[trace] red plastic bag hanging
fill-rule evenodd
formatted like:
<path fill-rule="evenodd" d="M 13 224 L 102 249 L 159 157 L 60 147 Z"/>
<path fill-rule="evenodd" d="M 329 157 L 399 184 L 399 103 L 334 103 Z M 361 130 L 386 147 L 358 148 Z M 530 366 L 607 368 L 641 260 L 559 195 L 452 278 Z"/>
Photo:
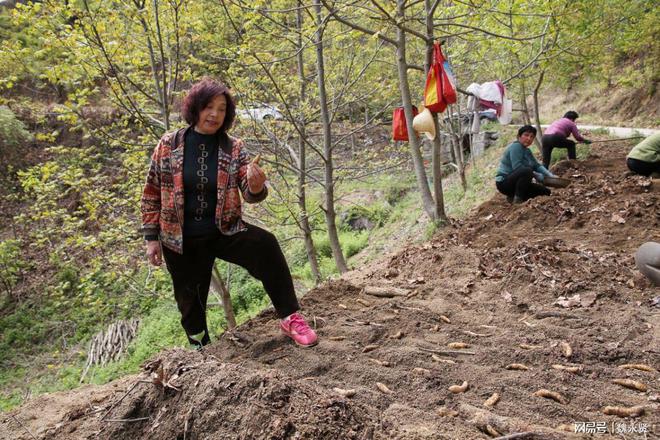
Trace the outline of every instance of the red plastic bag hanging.
<path fill-rule="evenodd" d="M 404 109 L 403 107 L 398 107 L 394 109 L 393 114 L 392 126 L 393 140 L 398 141 L 409 141 L 407 126 Z M 417 107 L 413 106 L 413 117 L 417 115 L 418 111 Z"/>
<path fill-rule="evenodd" d="M 442 113 L 446 108 L 447 104 L 443 98 L 442 87 L 442 62 L 438 56 L 436 45 L 439 49 L 439 44 L 435 42 L 433 60 L 427 75 L 426 83 L 424 91 L 424 106 L 434 113 Z"/>
<path fill-rule="evenodd" d="M 441 83 L 443 101 L 447 104 L 452 104 L 457 102 L 456 86 L 453 71 L 449 63 L 444 57 L 439 43 L 434 43 L 434 55 L 442 67 L 441 71 L 442 73 L 442 81 Z"/>

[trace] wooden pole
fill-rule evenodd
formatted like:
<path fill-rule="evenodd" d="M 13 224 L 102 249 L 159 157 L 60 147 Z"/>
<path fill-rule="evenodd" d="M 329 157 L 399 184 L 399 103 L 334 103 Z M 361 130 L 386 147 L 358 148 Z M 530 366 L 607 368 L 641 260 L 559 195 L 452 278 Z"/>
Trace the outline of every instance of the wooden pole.
<path fill-rule="evenodd" d="M 224 311 L 225 316 L 229 329 L 234 329 L 236 326 L 236 322 L 232 304 L 230 294 L 221 275 L 218 270 L 216 265 L 214 263 L 213 270 L 213 274 L 211 280 L 212 285 L 214 290 L 220 293 Z"/>

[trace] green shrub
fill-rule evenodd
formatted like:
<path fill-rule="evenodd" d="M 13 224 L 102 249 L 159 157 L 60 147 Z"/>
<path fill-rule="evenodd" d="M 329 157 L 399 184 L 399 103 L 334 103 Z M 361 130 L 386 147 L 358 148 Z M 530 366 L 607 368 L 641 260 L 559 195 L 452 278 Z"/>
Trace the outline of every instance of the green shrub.
<path fill-rule="evenodd" d="M 9 239 L 0 242 L 0 287 L 9 297 L 13 296 L 13 289 L 23 276 L 23 272 L 30 265 L 21 258 L 21 244 L 20 240 Z"/>
<path fill-rule="evenodd" d="M 50 319 L 54 309 L 37 304 L 25 302 L 18 305 L 12 313 L 0 317 L 0 363 L 5 361 L 18 353 L 29 351 L 36 344 L 43 342 L 52 331 Z"/>
<path fill-rule="evenodd" d="M 13 187 L 13 182 L 14 170 L 24 164 L 28 145 L 32 141 L 33 137 L 21 121 L 17 119 L 13 112 L 7 106 L 0 106 L 0 181 L 3 181 L 3 185 L 6 186 L 11 182 Z"/>
<path fill-rule="evenodd" d="M 409 182 L 404 181 L 400 180 L 398 180 L 391 182 L 391 185 L 387 186 L 384 191 L 385 193 L 385 199 L 389 205 L 394 205 L 401 201 L 406 194 L 415 186 Z"/>
<path fill-rule="evenodd" d="M 19 148 L 24 144 L 32 140 L 32 136 L 21 121 L 17 119 L 13 112 L 7 106 L 0 106 L 0 157 L 4 157 L 12 153 L 17 153 Z M 10 155 L 15 157 L 15 154 Z"/>
<path fill-rule="evenodd" d="M 264 304 L 268 298 L 261 282 L 251 277 L 248 279 L 245 278 L 239 282 L 234 281 L 231 296 L 235 314 L 243 313 L 248 311 L 256 304 Z"/>
<path fill-rule="evenodd" d="M 370 206 L 352 205 L 340 215 L 341 221 L 340 228 L 344 231 L 351 231 L 352 229 L 350 223 L 356 219 L 361 218 L 366 218 L 376 227 L 380 227 L 385 224 L 390 214 L 391 209 L 379 203 Z"/>
<path fill-rule="evenodd" d="M 370 235 L 368 231 L 361 231 L 357 232 L 346 232 L 340 233 L 340 241 L 345 258 L 350 258 L 359 252 L 363 249 L 368 245 Z"/>
<path fill-rule="evenodd" d="M 312 234 L 313 239 L 316 249 L 318 258 L 332 258 L 332 253 L 329 238 L 325 231 L 317 231 Z"/>

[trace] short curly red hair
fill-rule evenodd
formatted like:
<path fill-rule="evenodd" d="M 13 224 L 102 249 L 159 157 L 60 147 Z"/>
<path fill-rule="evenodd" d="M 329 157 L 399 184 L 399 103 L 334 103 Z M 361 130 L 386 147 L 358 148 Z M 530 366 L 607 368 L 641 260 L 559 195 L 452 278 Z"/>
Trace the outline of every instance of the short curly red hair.
<path fill-rule="evenodd" d="M 232 125 L 234 121 L 236 113 L 236 108 L 234 100 L 227 86 L 218 81 L 208 77 L 205 77 L 193 85 L 184 98 L 181 111 L 183 117 L 187 123 L 194 126 L 198 123 L 200 113 L 216 96 L 225 95 L 227 102 L 227 108 L 223 124 L 220 128 L 220 132 L 227 132 Z"/>

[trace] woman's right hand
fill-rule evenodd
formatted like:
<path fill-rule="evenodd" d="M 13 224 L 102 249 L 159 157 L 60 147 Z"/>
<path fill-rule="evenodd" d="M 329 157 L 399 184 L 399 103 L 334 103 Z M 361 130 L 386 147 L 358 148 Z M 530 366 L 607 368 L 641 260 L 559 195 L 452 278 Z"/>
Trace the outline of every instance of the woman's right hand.
<path fill-rule="evenodd" d="M 162 263 L 162 252 L 159 240 L 152 240 L 146 242 L 147 249 L 146 252 L 149 261 L 152 265 L 156 266 L 160 266 Z"/>

